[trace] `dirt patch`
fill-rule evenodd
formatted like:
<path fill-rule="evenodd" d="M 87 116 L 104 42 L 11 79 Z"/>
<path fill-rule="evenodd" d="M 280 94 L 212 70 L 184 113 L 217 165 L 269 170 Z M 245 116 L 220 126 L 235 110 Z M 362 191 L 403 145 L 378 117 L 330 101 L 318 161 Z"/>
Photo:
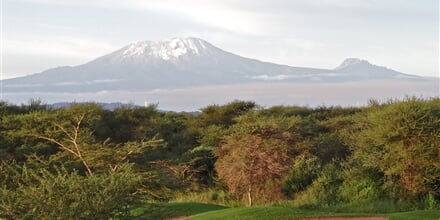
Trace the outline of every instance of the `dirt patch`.
<path fill-rule="evenodd" d="M 300 218 L 296 218 L 290 220 L 388 220 L 388 218 L 379 216 L 375 216 L 373 217 L 314 217 Z"/>

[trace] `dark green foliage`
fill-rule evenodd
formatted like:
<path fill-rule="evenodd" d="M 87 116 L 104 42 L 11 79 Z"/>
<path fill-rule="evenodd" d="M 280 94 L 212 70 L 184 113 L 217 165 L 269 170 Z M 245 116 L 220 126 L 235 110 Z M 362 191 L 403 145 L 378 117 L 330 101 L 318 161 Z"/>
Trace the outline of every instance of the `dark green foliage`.
<path fill-rule="evenodd" d="M 376 170 L 367 168 L 361 169 L 352 167 L 345 170 L 343 174 L 344 178 L 340 191 L 340 195 L 342 200 L 348 203 L 356 203 L 370 201 L 378 201 L 383 199 L 387 199 L 384 191 L 382 186 L 383 184 L 383 174 Z"/>
<path fill-rule="evenodd" d="M 52 128 L 51 122 L 55 118 L 52 111 L 38 111 L 25 114 L 12 114 L 3 117 L 1 125 L 3 129 L 0 131 L 4 139 L 3 143 L 6 148 L 7 146 L 7 152 L 15 159 L 19 161 L 23 161 L 27 155 L 34 153 L 40 153 L 40 151 L 47 152 L 55 152 L 56 148 L 52 145 L 42 142 L 37 137 L 30 135 L 34 133 L 41 133 L 48 131 Z"/>
<path fill-rule="evenodd" d="M 81 187 L 92 193 L 94 189 L 103 190 L 100 185 L 110 188 L 116 196 L 118 189 L 105 185 L 114 174 L 128 163 L 133 167 L 126 174 L 142 179 L 135 190 L 148 194 L 144 199 L 165 201 L 182 194 L 191 195 L 203 195 L 213 202 L 220 202 L 213 192 L 222 191 L 221 198 L 228 198 L 229 204 L 242 204 L 243 193 L 238 197 L 232 189 L 228 194 L 223 177 L 214 168 L 216 163 L 229 167 L 231 183 L 238 184 L 238 190 L 244 192 L 249 189 L 240 185 L 238 180 L 241 162 L 246 161 L 247 170 L 254 173 L 266 174 L 254 179 L 257 203 L 266 204 L 284 198 L 292 199 L 292 205 L 322 207 L 364 204 L 372 209 L 379 209 L 373 205 L 376 201 L 403 206 L 403 210 L 420 208 L 427 209 L 437 209 L 440 203 L 440 99 L 426 99 L 408 98 L 402 101 L 370 102 L 370 106 L 361 108 L 277 106 L 265 109 L 252 102 L 236 101 L 223 105 L 212 105 L 202 109 L 200 114 L 161 112 L 155 106 L 132 108 L 120 108 L 113 111 L 105 110 L 95 103 L 76 104 L 60 109 L 50 109 L 39 100 L 31 100 L 28 105 L 15 106 L 0 101 L 0 161 L 16 161 L 17 165 L 2 166 L 0 180 L 3 192 L 2 205 L 16 205 L 18 210 L 24 212 L 18 202 L 30 207 L 33 200 L 20 195 L 32 195 L 30 189 L 57 191 L 63 187 L 67 195 Z M 124 212 L 122 202 L 121 206 L 110 212 L 114 216 Z M 36 209 L 48 215 L 49 211 L 36 205 Z M 57 184 L 50 185 L 45 179 L 56 180 Z M 42 194 L 34 194 L 46 202 L 47 198 Z M 269 172 L 271 168 L 277 168 L 274 176 Z M 122 192 L 126 192 L 122 186 L 115 182 Z M 262 163 L 253 162 L 252 157 Z"/>
<path fill-rule="evenodd" d="M 214 165 L 217 159 L 213 151 L 216 148 L 210 147 L 201 146 L 194 148 L 189 151 L 183 155 L 184 160 L 188 161 L 186 164 L 186 169 L 184 173 L 186 179 L 190 180 L 195 181 L 200 184 L 211 186 L 214 184 L 216 173 L 214 169 Z"/>
<path fill-rule="evenodd" d="M 202 113 L 198 118 L 198 123 L 200 127 L 206 127 L 210 125 L 215 125 L 223 127 L 227 127 L 233 124 L 235 118 L 243 114 L 256 108 L 258 106 L 254 102 L 234 101 L 223 106 L 211 105 L 202 109 Z"/>
<path fill-rule="evenodd" d="M 312 110 L 313 113 L 310 115 L 312 119 L 320 121 L 325 121 L 333 119 L 331 118 L 335 118 L 352 115 L 362 111 L 362 108 L 355 108 L 351 107 L 347 108 L 343 108 L 339 106 L 331 106 L 329 107 L 325 106 L 321 106 L 317 108 Z"/>
<path fill-rule="evenodd" d="M 159 117 L 161 113 L 157 111 L 156 106 L 151 106 L 147 107 L 128 108 L 124 107 L 119 108 L 112 112 L 109 111 L 104 114 L 104 120 L 101 121 L 99 125 L 100 130 L 98 134 L 102 140 L 110 137 L 113 142 L 120 143 L 145 139 L 149 139 L 155 136 L 157 132 L 157 124 L 154 123 L 155 118 Z"/>
<path fill-rule="evenodd" d="M 156 125 L 156 132 L 157 137 L 166 141 L 169 154 L 160 159 L 167 159 L 175 157 L 179 158 L 183 153 L 197 145 L 197 139 L 193 132 L 188 128 L 187 120 L 190 116 L 186 114 L 182 113 L 167 112 L 160 116 L 155 118 L 154 122 Z"/>
<path fill-rule="evenodd" d="M 84 176 L 80 175 L 76 172 L 68 172 L 64 167 L 54 167 L 52 171 L 43 168 L 37 169 L 28 168 L 27 166 L 19 166 L 15 164 L 9 165 L 3 163 L 0 168 L 1 176 L 4 177 L 0 195 L 0 217 L 15 219 L 106 219 L 127 216 L 128 207 L 135 203 L 133 195 L 137 188 L 140 182 L 139 178 L 133 171 L 130 165 L 126 164 L 120 167 L 115 171 L 103 173 L 99 175 L 88 175 Z"/>
<path fill-rule="evenodd" d="M 313 156 L 307 155 L 302 155 L 299 157 L 297 157 L 292 167 L 290 168 L 289 172 L 284 179 L 283 184 L 283 192 L 292 198 L 294 194 L 304 190 L 312 184 L 316 179 L 321 169 L 321 165 L 317 158 Z"/>
<path fill-rule="evenodd" d="M 338 165 L 334 164 L 326 164 L 319 173 L 317 178 L 313 182 L 307 189 L 297 194 L 297 199 L 300 203 L 301 206 L 324 207 L 335 205 L 341 202 L 340 191 L 340 187 L 343 181 L 342 176 L 340 171 L 341 169 Z"/>
<path fill-rule="evenodd" d="M 349 148 L 340 138 L 336 135 L 332 133 L 328 134 L 329 133 L 320 134 L 316 135 L 312 140 L 312 145 L 309 152 L 318 157 L 321 162 L 325 164 L 334 161 L 344 161 L 350 154 Z"/>
<path fill-rule="evenodd" d="M 200 134 L 201 132 L 200 144 L 206 146 L 217 147 L 219 146 L 221 142 L 223 137 L 228 133 L 228 130 L 220 126 L 216 125 L 211 125 L 203 129 L 201 129 Z"/>
<path fill-rule="evenodd" d="M 407 197 L 425 195 L 429 192 L 437 192 L 440 175 L 440 103 L 437 99 L 429 102 L 412 98 L 403 102 L 393 103 L 376 107 L 359 115 L 352 138 L 349 142 L 354 152 L 353 159 L 358 164 L 364 167 L 377 170 L 384 174 L 385 186 L 398 197 L 403 194 L 407 194 Z"/>

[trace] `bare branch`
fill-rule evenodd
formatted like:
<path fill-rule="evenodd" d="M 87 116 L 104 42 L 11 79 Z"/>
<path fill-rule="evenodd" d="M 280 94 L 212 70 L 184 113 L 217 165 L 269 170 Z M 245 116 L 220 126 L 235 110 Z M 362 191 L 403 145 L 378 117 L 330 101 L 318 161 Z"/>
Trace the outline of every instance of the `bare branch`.
<path fill-rule="evenodd" d="M 55 144 L 77 157 L 83 164 L 87 170 L 87 172 L 91 175 L 93 175 L 93 173 L 89 166 L 87 162 L 83 157 L 81 151 L 77 142 L 78 136 L 79 136 L 80 126 L 85 116 L 84 112 L 77 120 L 76 124 L 73 128 L 73 135 L 67 131 L 64 127 L 59 124 L 55 122 L 53 124 L 64 133 L 67 137 L 67 141 L 71 143 L 75 149 L 75 150 L 72 149 L 68 147 L 64 144 L 59 141 L 56 140 L 56 139 L 44 136 L 38 135 L 36 137 L 43 139 Z"/>
<path fill-rule="evenodd" d="M 69 148 L 67 147 L 63 144 L 56 140 L 55 139 L 43 136 L 33 135 L 34 136 L 41 139 L 48 141 L 57 145 L 63 149 L 75 155 L 75 156 L 79 156 L 78 154 Z"/>
<path fill-rule="evenodd" d="M 54 125 L 62 131 L 63 131 L 64 134 L 69 137 L 70 140 L 74 139 L 73 138 L 69 132 L 66 132 L 68 131 L 63 128 L 65 127 L 63 127 L 59 124 L 55 122 L 53 122 Z"/>
<path fill-rule="evenodd" d="M 121 161 L 123 161 L 127 159 L 129 155 L 130 155 L 135 152 L 132 150 L 130 151 L 123 157 L 122 157 Z"/>

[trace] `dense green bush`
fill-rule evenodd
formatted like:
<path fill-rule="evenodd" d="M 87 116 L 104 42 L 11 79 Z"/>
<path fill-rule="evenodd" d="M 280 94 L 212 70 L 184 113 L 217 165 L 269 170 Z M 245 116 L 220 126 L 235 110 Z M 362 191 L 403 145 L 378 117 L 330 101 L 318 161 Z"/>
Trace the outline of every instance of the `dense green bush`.
<path fill-rule="evenodd" d="M 318 176 L 309 187 L 305 190 L 298 193 L 295 199 L 295 205 L 300 206 L 325 207 L 335 205 L 341 202 L 340 192 L 340 188 L 342 181 L 342 177 L 340 171 L 340 167 L 334 164 L 326 164 L 322 169 Z"/>
<path fill-rule="evenodd" d="M 3 184 L 0 193 L 0 216 L 13 219 L 107 219 L 117 217 L 122 217 L 128 214 L 128 209 L 135 201 L 133 196 L 140 181 L 138 177 L 133 171 L 131 165 L 125 164 L 113 172 L 109 172 L 96 175 L 88 175 L 84 176 L 80 175 L 76 172 L 68 172 L 64 167 L 56 167 L 54 173 L 45 168 L 36 169 L 32 169 L 25 166 L 20 167 L 16 164 L 10 165 L 3 163 L 0 169 L 1 174 L 0 176 L 5 177 L 1 183 L 9 182 L 7 184 Z"/>
<path fill-rule="evenodd" d="M 356 162 L 360 169 L 373 169 L 383 173 L 384 187 L 388 188 L 387 190 L 394 193 L 394 198 L 405 197 L 409 199 L 416 199 L 433 192 L 438 191 L 440 175 L 440 153 L 439 149 L 440 137 L 440 103 L 438 100 L 428 101 L 421 100 L 414 98 L 409 98 L 402 102 L 390 102 L 385 105 L 371 108 L 359 115 L 353 128 L 354 132 L 349 143 L 353 152 L 352 160 Z"/>
<path fill-rule="evenodd" d="M 315 156 L 311 155 L 302 155 L 295 160 L 294 164 L 284 179 L 283 184 L 283 192 L 288 196 L 292 198 L 294 194 L 304 190 L 313 183 L 313 182 L 318 176 L 321 166 L 319 162 Z"/>
<path fill-rule="evenodd" d="M 343 201 L 348 203 L 368 201 L 375 201 L 387 198 L 383 189 L 383 174 L 373 169 L 361 169 L 358 167 L 352 167 L 350 168 L 346 168 L 343 174 L 343 182 L 340 189 L 340 195 Z"/>
<path fill-rule="evenodd" d="M 245 192 L 237 196 L 231 189 L 227 191 L 219 180 L 226 180 L 214 170 L 221 160 L 229 169 L 230 179 L 242 192 L 251 191 L 258 205 L 281 201 L 286 198 L 293 199 L 292 204 L 300 206 L 341 207 L 365 207 L 372 210 L 438 209 L 440 202 L 440 99 L 407 98 L 401 101 L 394 100 L 382 103 L 372 101 L 370 106 L 358 108 L 277 106 L 265 109 L 252 102 L 235 101 L 225 105 L 212 105 L 202 109 L 199 113 L 162 112 L 154 107 L 124 107 L 112 111 L 102 109 L 98 104 L 76 104 L 62 109 L 51 109 L 38 101 L 31 101 L 28 105 L 14 106 L 0 101 L 0 162 L 17 161 L 17 163 L 0 165 L 0 213 L 7 218 L 86 218 L 112 218 L 117 215 L 124 215 L 125 208 L 133 202 L 132 192 L 136 189 L 150 195 L 142 198 L 152 201 L 180 200 L 201 201 L 232 205 L 244 205 Z M 248 176 L 238 175 L 243 161 L 247 162 L 246 172 L 255 176 L 244 182 L 234 181 Z M 126 167 L 125 163 L 133 163 L 134 169 Z M 275 170 L 274 175 L 270 175 L 270 170 Z"/>

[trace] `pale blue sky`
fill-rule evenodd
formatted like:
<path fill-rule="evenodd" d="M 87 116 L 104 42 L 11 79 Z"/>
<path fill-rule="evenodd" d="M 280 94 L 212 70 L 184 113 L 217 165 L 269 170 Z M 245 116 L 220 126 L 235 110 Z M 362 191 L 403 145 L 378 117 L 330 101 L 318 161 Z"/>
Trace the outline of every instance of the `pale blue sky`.
<path fill-rule="evenodd" d="M 57 66 L 78 65 L 115 50 L 133 41 L 167 39 L 178 36 L 189 36 L 202 38 L 223 49 L 240 55 L 266 61 L 296 66 L 310 66 L 324 68 L 334 68 L 348 57 L 356 57 L 406 73 L 431 76 L 438 76 L 439 50 L 439 0 L 268 0 L 163 0 L 157 1 L 143 0 L 3 0 L 3 79 L 35 73 Z"/>

